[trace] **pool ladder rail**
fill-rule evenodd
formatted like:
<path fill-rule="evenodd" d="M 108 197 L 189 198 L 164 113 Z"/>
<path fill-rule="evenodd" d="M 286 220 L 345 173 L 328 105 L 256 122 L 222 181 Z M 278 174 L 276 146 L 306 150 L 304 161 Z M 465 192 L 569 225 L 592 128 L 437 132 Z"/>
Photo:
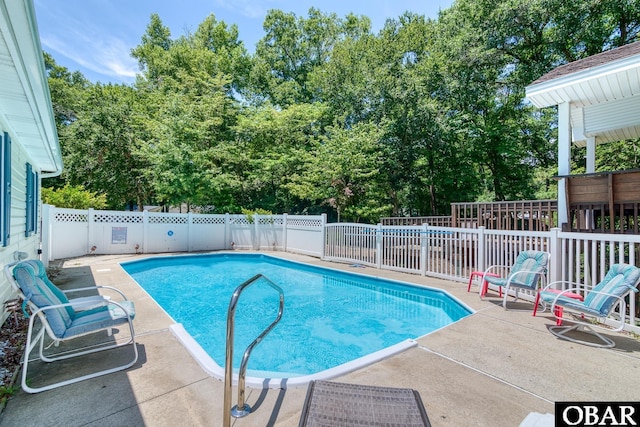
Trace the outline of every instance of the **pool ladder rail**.
<path fill-rule="evenodd" d="M 237 287 L 232 296 L 229 305 L 227 319 L 226 348 L 225 373 L 224 405 L 223 410 L 223 427 L 229 427 L 231 424 L 231 416 L 238 418 L 248 415 L 251 411 L 250 407 L 245 401 L 245 378 L 248 361 L 252 351 L 275 326 L 281 320 L 284 308 L 284 294 L 282 289 L 268 278 L 262 274 L 258 274 Z M 247 288 L 256 283 L 259 279 L 263 279 L 268 285 L 279 293 L 279 309 L 276 319 L 248 346 L 243 355 L 238 374 L 238 399 L 237 404 L 231 408 L 232 380 L 233 372 L 233 356 L 235 313 L 240 295 Z"/>

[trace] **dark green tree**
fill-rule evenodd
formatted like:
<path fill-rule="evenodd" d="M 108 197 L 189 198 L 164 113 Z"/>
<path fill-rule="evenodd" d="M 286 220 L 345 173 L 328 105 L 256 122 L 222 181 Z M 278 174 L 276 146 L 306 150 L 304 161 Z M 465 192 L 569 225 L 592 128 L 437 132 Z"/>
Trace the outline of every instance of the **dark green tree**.
<path fill-rule="evenodd" d="M 85 91 L 82 112 L 79 112 L 75 121 L 64 128 L 65 132 L 61 137 L 65 140 L 66 152 L 64 157 L 66 181 L 72 185 L 81 185 L 89 191 L 107 195 L 107 208 L 120 209 L 136 204 L 140 210 L 151 200 L 151 188 L 144 175 L 150 163 L 137 152 L 144 139 L 146 118 L 143 112 L 140 96 L 134 88 L 123 85 L 110 85 L 95 84 Z"/>
<path fill-rule="evenodd" d="M 258 42 L 251 76 L 253 88 L 258 100 L 268 99 L 272 104 L 284 107 L 296 103 L 309 103 L 317 100 L 310 83 L 312 73 L 329 61 L 334 46 L 338 41 L 347 37 L 358 37 L 369 32 L 370 22 L 368 18 L 349 15 L 345 20 L 338 18 L 336 14 L 324 14 L 316 8 L 309 8 L 308 18 L 298 17 L 292 13 L 286 13 L 279 10 L 270 10 L 263 25 L 266 35 Z"/>

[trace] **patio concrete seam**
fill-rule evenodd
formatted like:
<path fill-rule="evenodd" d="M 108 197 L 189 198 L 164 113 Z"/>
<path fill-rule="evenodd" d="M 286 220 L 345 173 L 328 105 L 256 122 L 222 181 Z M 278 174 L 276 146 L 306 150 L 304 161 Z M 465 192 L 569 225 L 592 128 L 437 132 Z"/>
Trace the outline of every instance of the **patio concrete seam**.
<path fill-rule="evenodd" d="M 138 337 L 142 337 L 159 334 L 165 333 L 170 331 L 169 328 L 163 328 L 159 329 L 151 330 L 139 333 L 136 332 L 135 336 Z"/>
<path fill-rule="evenodd" d="M 471 366 L 465 363 L 454 359 L 450 357 L 436 351 L 430 349 L 421 345 L 418 345 L 418 348 L 464 367 L 485 376 L 530 395 L 551 404 L 555 403 L 541 396 L 516 385 L 508 382 L 493 375 L 479 369 Z"/>
<path fill-rule="evenodd" d="M 479 314 L 483 312 L 491 310 L 497 308 L 493 306 L 487 306 L 482 308 L 481 308 L 474 311 L 474 314 Z"/>
<path fill-rule="evenodd" d="M 192 386 L 193 385 L 204 381 L 215 380 L 215 378 L 208 376 L 206 376 L 196 380 L 188 383 L 178 387 L 159 394 L 147 399 L 142 400 L 138 401 L 136 406 L 139 406 L 144 403 L 150 402 L 164 396 L 169 395 L 175 392 Z"/>
<path fill-rule="evenodd" d="M 480 313 L 478 314 L 483 315 L 492 319 L 492 320 L 500 322 L 520 328 L 523 328 L 528 330 L 529 331 L 535 332 L 539 334 L 545 334 L 548 332 L 546 331 L 540 330 L 533 327 L 532 326 L 524 325 L 520 322 L 513 321 L 502 318 L 489 315 L 485 313 Z"/>
<path fill-rule="evenodd" d="M 143 404 L 153 401 L 157 399 L 171 394 L 179 390 L 184 389 L 198 383 L 211 379 L 211 377 L 206 377 L 200 379 L 170 390 L 147 399 L 136 401 L 136 405 L 130 405 L 126 407 L 119 410 L 113 412 L 98 419 L 92 420 L 89 422 L 82 425 L 94 425 L 102 420 L 107 420 L 111 417 L 117 414 L 131 410 L 133 408 L 139 407 Z"/>

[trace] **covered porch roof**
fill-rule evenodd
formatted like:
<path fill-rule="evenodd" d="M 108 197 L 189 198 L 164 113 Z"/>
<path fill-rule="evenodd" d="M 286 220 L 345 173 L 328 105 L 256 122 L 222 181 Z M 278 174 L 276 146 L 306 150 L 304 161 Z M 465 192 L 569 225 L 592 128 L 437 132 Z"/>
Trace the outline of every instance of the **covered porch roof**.
<path fill-rule="evenodd" d="M 640 138 L 640 49 L 640 42 L 636 42 L 561 66 L 544 75 L 526 88 L 526 96 L 535 105 L 540 108 L 558 105 L 558 135 L 557 139 L 558 159 L 558 223 L 564 227 L 572 227 L 571 209 L 582 209 L 575 188 L 571 190 L 571 145 L 586 146 L 586 172 L 593 175 L 596 171 L 595 162 L 595 146 L 599 143 Z M 602 213 L 608 208 L 611 226 L 617 219 L 622 223 L 625 210 L 632 205 L 616 204 L 616 195 L 626 184 L 620 184 L 616 190 L 610 180 L 599 200 L 593 200 L 594 194 L 599 194 L 594 185 L 589 184 L 579 191 L 590 195 L 589 202 L 600 204 Z M 634 209 L 640 206 L 640 200 L 627 200 L 619 195 L 618 199 L 633 203 Z"/>
<path fill-rule="evenodd" d="M 564 104 L 569 104 L 571 135 L 571 140 L 575 145 L 584 146 L 589 138 L 594 138 L 595 143 L 632 139 L 640 137 L 640 60 L 640 42 L 636 42 L 561 66 L 542 76 L 526 88 L 526 97 L 536 106 L 540 108 Z"/>
<path fill-rule="evenodd" d="M 32 1 L 2 1 L 0 5 L 0 84 L 0 126 L 7 131 L 14 141 L 23 147 L 33 165 L 41 171 L 56 174 L 60 172 L 63 166 L 42 52 Z"/>

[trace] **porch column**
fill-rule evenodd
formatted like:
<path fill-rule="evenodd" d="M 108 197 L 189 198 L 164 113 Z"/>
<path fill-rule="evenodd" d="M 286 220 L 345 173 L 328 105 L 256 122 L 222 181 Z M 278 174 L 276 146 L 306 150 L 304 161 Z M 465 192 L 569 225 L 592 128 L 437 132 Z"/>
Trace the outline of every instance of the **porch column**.
<path fill-rule="evenodd" d="M 558 103 L 558 175 L 562 176 L 570 174 L 570 161 L 571 139 L 570 106 L 570 102 Z M 568 212 L 566 188 L 566 179 L 563 178 L 558 181 L 558 225 L 561 229 L 563 225 L 568 222 Z"/>
<path fill-rule="evenodd" d="M 586 161 L 586 173 L 591 173 L 595 172 L 595 157 L 596 137 L 588 137 L 586 143 L 587 152 Z"/>
<path fill-rule="evenodd" d="M 586 142 L 586 149 L 587 153 L 586 158 L 586 173 L 591 173 L 595 172 L 595 157 L 596 137 L 587 137 Z M 595 229 L 595 221 L 592 209 L 586 211 L 585 216 L 585 223 L 591 230 Z"/>

